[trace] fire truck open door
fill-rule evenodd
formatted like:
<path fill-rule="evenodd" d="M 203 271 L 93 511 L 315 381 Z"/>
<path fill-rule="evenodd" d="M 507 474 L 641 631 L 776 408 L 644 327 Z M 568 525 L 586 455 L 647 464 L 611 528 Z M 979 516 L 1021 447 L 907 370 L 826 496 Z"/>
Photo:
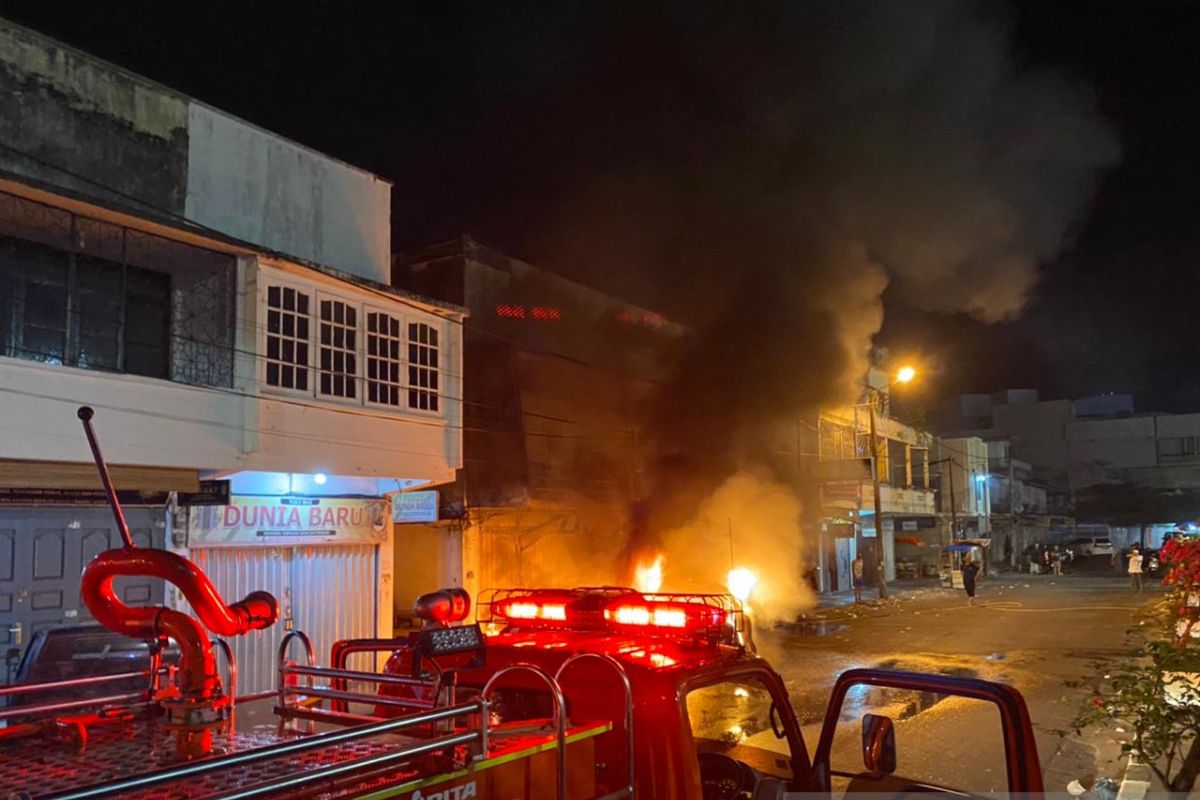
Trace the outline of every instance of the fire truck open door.
<path fill-rule="evenodd" d="M 1023 697 L 1012 687 L 975 678 L 858 668 L 844 673 L 834 686 L 813 761 L 813 791 L 839 796 L 866 793 L 884 793 L 888 796 L 944 794 L 947 798 L 1002 793 L 1011 798 L 1032 798 L 1043 793 L 1043 780 L 1031 722 Z M 992 758 L 993 765 L 982 767 L 979 759 Z M 926 713 L 936 705 L 938 711 Z"/>

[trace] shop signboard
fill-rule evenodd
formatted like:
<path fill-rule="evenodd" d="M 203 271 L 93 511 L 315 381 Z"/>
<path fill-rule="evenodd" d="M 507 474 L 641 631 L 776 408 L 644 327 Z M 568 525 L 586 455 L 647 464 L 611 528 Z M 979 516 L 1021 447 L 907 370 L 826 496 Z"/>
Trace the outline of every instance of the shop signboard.
<path fill-rule="evenodd" d="M 221 506 L 229 504 L 231 497 L 229 480 L 203 480 L 199 482 L 200 488 L 198 492 L 192 493 L 179 492 L 177 496 L 179 505 L 186 506 Z"/>
<path fill-rule="evenodd" d="M 437 490 L 405 492 L 394 495 L 392 499 L 392 516 L 393 522 L 399 524 L 436 522 L 438 519 L 439 499 Z"/>
<path fill-rule="evenodd" d="M 211 547 L 288 546 L 328 544 L 381 544 L 387 540 L 387 501 L 382 498 L 335 498 L 313 497 L 233 496 L 227 505 L 190 508 L 188 527 L 188 546 L 195 548 Z"/>

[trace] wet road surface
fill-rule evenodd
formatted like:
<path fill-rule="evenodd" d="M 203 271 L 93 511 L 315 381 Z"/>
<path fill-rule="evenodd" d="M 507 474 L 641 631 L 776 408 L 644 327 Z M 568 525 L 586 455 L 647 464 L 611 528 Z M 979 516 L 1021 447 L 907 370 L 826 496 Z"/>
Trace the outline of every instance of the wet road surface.
<path fill-rule="evenodd" d="M 1155 588 L 1137 596 L 1122 577 L 1097 569 L 1093 573 L 1061 576 L 999 575 L 981 582 L 977 606 L 967 607 L 964 592 L 932 587 L 908 591 L 891 600 L 864 607 L 847 606 L 814 612 L 798 624 L 755 633 L 759 649 L 783 675 L 812 752 L 836 675 L 852 667 L 879 667 L 985 678 L 1012 684 L 1024 694 L 1034 725 L 1047 791 L 1063 791 L 1070 780 L 1108 776 L 1119 780 L 1124 765 L 1113 733 L 1085 731 L 1081 737 L 1063 736 L 1085 698 L 1084 690 L 1067 688 L 1064 683 L 1094 674 L 1097 659 L 1120 658 L 1129 648 L 1126 632 L 1135 622 L 1133 613 L 1153 596 Z M 975 791 L 1005 790 L 999 718 L 994 706 L 960 698 L 924 697 L 879 689 L 853 693 L 844 708 L 835 743 L 834 769 L 861 770 L 861 716 L 865 712 L 883 713 L 895 720 L 899 773 Z"/>

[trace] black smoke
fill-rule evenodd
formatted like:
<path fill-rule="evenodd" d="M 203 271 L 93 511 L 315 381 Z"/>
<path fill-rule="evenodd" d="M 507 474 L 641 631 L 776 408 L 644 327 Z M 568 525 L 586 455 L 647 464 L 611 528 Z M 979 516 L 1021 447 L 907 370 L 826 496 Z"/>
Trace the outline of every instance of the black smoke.
<path fill-rule="evenodd" d="M 852 398 L 881 318 L 885 287 L 919 310 L 965 313 L 987 323 L 1018 315 L 1037 284 L 1038 267 L 1061 251 L 1101 172 L 1119 157 L 1115 137 L 1100 121 L 1088 89 L 1053 71 L 1017 68 L 1010 54 L 1009 21 L 991 6 L 956 0 L 917 2 L 829 2 L 660 5 L 654 13 L 603 14 L 590 34 L 591 56 L 611 68 L 596 73 L 597 108 L 584 101 L 577 119 L 595 123 L 581 150 L 589 162 L 541 243 L 550 260 L 581 276 L 650 298 L 696 326 L 694 344 L 651 410 L 648 425 L 659 459 L 651 490 L 664 505 L 687 509 L 734 471 L 753 463 L 779 418 Z M 651 511 L 644 526 L 652 530 L 678 520 L 655 520 Z"/>

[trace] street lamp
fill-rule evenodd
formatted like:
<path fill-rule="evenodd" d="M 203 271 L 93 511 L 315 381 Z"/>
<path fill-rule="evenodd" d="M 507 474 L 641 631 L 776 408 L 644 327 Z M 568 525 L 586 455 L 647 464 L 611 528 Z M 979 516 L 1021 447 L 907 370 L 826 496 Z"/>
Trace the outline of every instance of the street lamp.
<path fill-rule="evenodd" d="M 868 402 L 869 418 L 869 430 L 871 445 L 873 504 L 876 545 L 876 557 L 880 599 L 887 599 L 889 595 L 886 580 L 881 505 L 881 484 L 879 472 L 879 457 L 875 407 L 875 402 Z M 883 387 L 885 389 L 896 383 L 910 383 L 916 376 L 916 369 L 906 364 L 899 369 L 894 379 Z M 884 390 L 868 386 L 869 389 L 880 393 Z"/>

